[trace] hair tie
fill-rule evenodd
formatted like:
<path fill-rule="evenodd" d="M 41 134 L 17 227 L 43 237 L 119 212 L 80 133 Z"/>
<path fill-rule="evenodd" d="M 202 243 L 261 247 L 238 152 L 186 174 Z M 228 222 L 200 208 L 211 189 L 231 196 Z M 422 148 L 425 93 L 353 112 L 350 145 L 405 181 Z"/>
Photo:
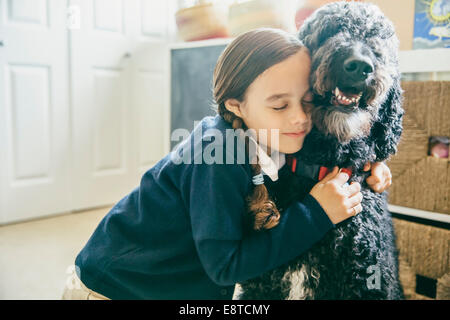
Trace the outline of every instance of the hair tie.
<path fill-rule="evenodd" d="M 272 212 L 268 215 L 264 221 L 263 226 L 267 224 L 270 220 L 272 217 L 276 215 L 276 214 L 272 209 Z"/>
<path fill-rule="evenodd" d="M 260 173 L 257 175 L 253 176 L 252 181 L 254 185 L 259 185 L 264 184 L 264 180 L 263 175 L 264 174 Z"/>

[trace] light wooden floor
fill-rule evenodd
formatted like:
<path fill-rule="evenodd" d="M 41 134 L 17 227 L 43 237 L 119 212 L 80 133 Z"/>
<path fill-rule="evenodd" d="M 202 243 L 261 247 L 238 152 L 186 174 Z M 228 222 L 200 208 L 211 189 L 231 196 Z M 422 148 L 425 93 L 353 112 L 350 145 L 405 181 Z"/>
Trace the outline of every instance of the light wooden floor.
<path fill-rule="evenodd" d="M 0 300 L 11 299 L 60 299 L 68 273 L 68 268 L 74 264 L 75 257 L 85 244 L 100 221 L 109 211 L 110 207 L 68 214 L 44 219 L 4 226 L 0 227 Z"/>

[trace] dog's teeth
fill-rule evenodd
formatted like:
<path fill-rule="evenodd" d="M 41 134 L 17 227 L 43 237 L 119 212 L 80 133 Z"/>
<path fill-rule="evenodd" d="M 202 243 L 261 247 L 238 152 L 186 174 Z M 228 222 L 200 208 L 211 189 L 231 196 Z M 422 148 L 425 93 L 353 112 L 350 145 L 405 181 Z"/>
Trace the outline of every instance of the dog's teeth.
<path fill-rule="evenodd" d="M 336 99 L 342 104 L 348 105 L 354 103 L 358 103 L 362 95 L 362 92 L 361 92 L 357 95 L 349 97 L 348 97 L 343 93 L 340 91 L 338 87 L 335 87 L 334 92 L 333 92 Z"/>

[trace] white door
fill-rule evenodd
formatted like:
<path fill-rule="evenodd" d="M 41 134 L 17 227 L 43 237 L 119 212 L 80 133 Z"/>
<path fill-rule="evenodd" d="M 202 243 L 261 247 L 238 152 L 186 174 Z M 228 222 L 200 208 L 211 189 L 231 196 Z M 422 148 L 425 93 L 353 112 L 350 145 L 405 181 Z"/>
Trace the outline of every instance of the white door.
<path fill-rule="evenodd" d="M 70 211 L 69 174 L 68 162 L 69 140 L 68 95 L 66 9 L 66 2 L 59 0 L 0 0 L 0 79 L 0 223 L 13 222 L 61 212 Z"/>
<path fill-rule="evenodd" d="M 138 185 L 142 175 L 169 152 L 170 142 L 170 117 L 168 96 L 169 88 L 169 63 L 168 30 L 169 26 L 167 22 L 168 9 L 168 1 L 140 0 L 134 2 L 138 18 L 135 25 L 136 29 L 132 31 L 133 35 L 131 65 L 131 102 L 134 112 L 133 122 L 135 130 L 133 139 L 135 146 L 136 156 L 134 184 Z"/>
<path fill-rule="evenodd" d="M 140 47 L 133 51 L 133 62 L 131 72 L 131 79 L 132 87 L 130 103 L 133 105 L 135 130 L 134 134 L 135 138 L 134 142 L 136 152 L 136 170 L 135 183 L 139 184 L 140 177 L 169 151 L 170 143 L 169 126 L 170 128 L 170 116 L 167 96 L 168 88 L 168 76 L 167 71 L 168 61 L 168 46 L 164 43 L 157 42 L 153 44 L 149 43 L 141 43 Z M 160 63 L 155 66 L 155 62 Z"/>
<path fill-rule="evenodd" d="M 158 4 L 166 1 L 140 0 L 75 0 L 70 2 L 71 6 L 79 7 L 80 17 L 80 29 L 70 30 L 71 56 L 73 151 L 73 165 L 74 197 L 73 208 L 77 210 L 116 203 L 138 185 L 142 173 L 164 154 L 161 137 L 158 133 L 164 124 L 163 120 L 165 85 L 162 74 L 164 59 L 165 50 L 160 49 L 153 58 L 151 48 L 153 41 L 164 41 L 165 37 L 157 27 L 156 18 L 165 17 L 167 12 L 157 12 L 166 6 Z M 150 14 L 153 20 L 148 20 Z"/>

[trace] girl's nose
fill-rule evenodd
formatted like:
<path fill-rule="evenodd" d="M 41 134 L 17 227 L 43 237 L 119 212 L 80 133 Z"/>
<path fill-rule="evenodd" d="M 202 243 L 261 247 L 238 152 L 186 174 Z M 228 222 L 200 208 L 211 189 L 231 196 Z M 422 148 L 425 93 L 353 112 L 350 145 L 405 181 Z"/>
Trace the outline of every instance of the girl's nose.
<path fill-rule="evenodd" d="M 308 121 L 308 117 L 304 110 L 302 105 L 300 103 L 298 104 L 297 104 L 295 108 L 292 109 L 293 111 L 292 115 L 290 117 L 292 124 L 294 124 L 295 125 L 304 123 Z"/>

